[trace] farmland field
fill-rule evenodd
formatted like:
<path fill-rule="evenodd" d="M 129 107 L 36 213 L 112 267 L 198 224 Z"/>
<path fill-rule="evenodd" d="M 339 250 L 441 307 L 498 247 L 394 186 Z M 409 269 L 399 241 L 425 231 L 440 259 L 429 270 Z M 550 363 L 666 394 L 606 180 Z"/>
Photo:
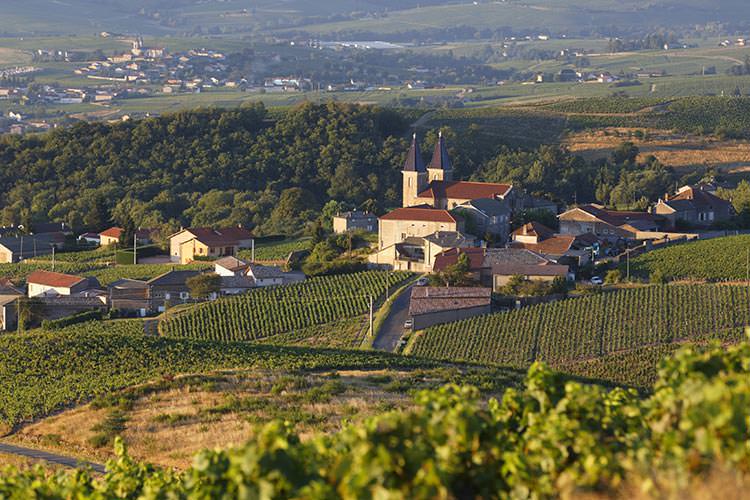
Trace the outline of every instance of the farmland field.
<path fill-rule="evenodd" d="M 485 316 L 426 329 L 416 340 L 410 350 L 411 354 L 423 357 L 522 366 L 539 359 L 560 368 L 575 362 L 600 358 L 649 346 L 666 346 L 681 342 L 704 341 L 714 337 L 732 343 L 742 339 L 744 326 L 750 324 L 750 290 L 746 287 L 715 285 L 656 286 L 605 293 L 526 308 L 516 311 Z M 611 369 L 607 377 L 597 369 L 596 374 L 602 378 L 612 378 L 617 370 Z M 637 379 L 644 380 L 643 373 Z"/>

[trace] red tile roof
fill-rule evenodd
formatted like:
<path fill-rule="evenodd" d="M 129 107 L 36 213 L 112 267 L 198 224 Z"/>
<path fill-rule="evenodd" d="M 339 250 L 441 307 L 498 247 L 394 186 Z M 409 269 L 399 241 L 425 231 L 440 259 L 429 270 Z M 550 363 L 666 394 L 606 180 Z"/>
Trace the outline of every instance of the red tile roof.
<path fill-rule="evenodd" d="M 87 279 L 82 277 L 47 271 L 42 270 L 38 270 L 31 273 L 26 279 L 27 283 L 39 284 L 54 287 L 70 288 Z"/>
<path fill-rule="evenodd" d="M 457 223 L 459 219 L 446 210 L 422 207 L 410 207 L 406 208 L 398 208 L 380 217 L 380 220 L 388 220 L 411 221 L 409 220 L 449 223 Z"/>
<path fill-rule="evenodd" d="M 444 271 L 449 266 L 455 265 L 458 261 L 458 257 L 462 252 L 468 256 L 470 263 L 470 270 L 475 272 L 481 270 L 483 267 L 485 253 L 485 249 L 481 248 L 464 248 L 460 249 L 456 248 L 451 248 L 440 253 L 435 257 L 435 261 L 433 267 L 433 271 L 438 272 Z"/>
<path fill-rule="evenodd" d="M 464 199 L 469 200 L 483 198 L 490 198 L 501 197 L 507 194 L 512 187 L 510 184 L 504 184 L 458 181 L 432 181 L 426 189 L 417 195 L 421 198 L 440 199 Z"/>
<path fill-rule="evenodd" d="M 112 227 L 100 233 L 99 232 L 99 236 L 109 237 L 119 239 L 124 231 L 125 230 L 119 227 Z"/>

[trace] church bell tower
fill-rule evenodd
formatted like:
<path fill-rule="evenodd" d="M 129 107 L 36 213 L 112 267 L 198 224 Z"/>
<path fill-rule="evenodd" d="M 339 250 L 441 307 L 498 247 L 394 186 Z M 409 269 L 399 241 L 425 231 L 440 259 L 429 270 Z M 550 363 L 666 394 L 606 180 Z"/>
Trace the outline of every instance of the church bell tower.
<path fill-rule="evenodd" d="M 428 174 L 423 161 L 417 139 L 417 136 L 415 132 L 402 172 L 403 178 L 403 186 L 402 207 L 417 206 L 417 197 L 420 192 L 427 188 L 428 182 Z"/>

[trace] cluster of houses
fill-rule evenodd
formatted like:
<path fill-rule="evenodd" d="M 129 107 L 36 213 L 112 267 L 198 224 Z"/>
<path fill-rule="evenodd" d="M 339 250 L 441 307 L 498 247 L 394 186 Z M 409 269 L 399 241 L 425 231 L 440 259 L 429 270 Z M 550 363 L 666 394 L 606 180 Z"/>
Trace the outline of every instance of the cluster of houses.
<path fill-rule="evenodd" d="M 361 230 L 378 231 L 378 248 L 368 257 L 370 267 L 424 273 L 436 273 L 444 271 L 457 263 L 461 254 L 468 256 L 471 277 L 487 291 L 479 292 L 454 288 L 437 297 L 415 297 L 416 312 L 410 315 L 417 324 L 419 315 L 459 317 L 489 308 L 489 293 L 503 289 L 513 277 L 522 276 L 525 280 L 548 282 L 560 278 L 570 281 L 575 280 L 577 271 L 599 257 L 611 256 L 623 249 L 648 241 L 697 237 L 697 235 L 676 232 L 683 226 L 704 230 L 735 215 L 731 203 L 715 194 L 716 187 L 709 184 L 682 187 L 674 195 L 665 195 L 647 212 L 611 210 L 596 204 L 579 205 L 560 213 L 555 203 L 530 196 L 508 184 L 455 181 L 445 141 L 441 134 L 438 140 L 430 162 L 425 165 L 415 135 L 403 167 L 403 206 L 376 218 L 373 214 L 357 211 L 348 212 L 334 216 L 334 229 L 338 232 Z M 554 230 L 533 220 L 511 232 L 510 223 L 514 214 L 529 209 L 548 211 L 559 219 L 559 230 Z"/>
<path fill-rule="evenodd" d="M 43 270 L 33 271 L 26 279 L 26 291 L 19 289 L 7 280 L 0 281 L 0 330 L 11 330 L 17 327 L 18 301 L 26 299 L 34 299 L 36 317 L 43 319 L 57 319 L 81 312 L 96 310 L 106 311 L 115 310 L 121 314 L 143 317 L 164 311 L 172 305 L 185 303 L 199 299 L 191 296 L 191 289 L 188 282 L 191 278 L 207 273 L 215 273 L 219 278 L 219 287 L 207 299 L 214 300 L 222 296 L 238 295 L 259 288 L 299 282 L 306 278 L 300 273 L 283 271 L 277 267 L 249 263 L 231 255 L 213 261 L 213 270 L 194 270 L 174 269 L 148 280 L 120 279 L 103 287 L 96 278 L 72 275 Z"/>

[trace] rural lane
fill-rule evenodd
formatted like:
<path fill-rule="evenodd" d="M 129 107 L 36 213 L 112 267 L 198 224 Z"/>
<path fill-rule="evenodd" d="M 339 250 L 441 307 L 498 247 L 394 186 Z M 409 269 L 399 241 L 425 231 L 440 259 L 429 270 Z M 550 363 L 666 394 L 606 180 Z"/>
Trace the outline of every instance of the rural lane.
<path fill-rule="evenodd" d="M 404 324 L 408 316 L 408 311 L 413 285 L 405 289 L 395 300 L 388 315 L 384 321 L 379 333 L 373 343 L 373 348 L 390 352 L 394 352 L 404 332 Z"/>
<path fill-rule="evenodd" d="M 84 461 L 74 458 L 34 449 L 27 448 L 0 442 L 0 453 L 10 454 L 44 461 L 70 468 L 90 467 L 93 471 L 102 474 L 106 473 L 104 465 L 96 463 Z"/>

